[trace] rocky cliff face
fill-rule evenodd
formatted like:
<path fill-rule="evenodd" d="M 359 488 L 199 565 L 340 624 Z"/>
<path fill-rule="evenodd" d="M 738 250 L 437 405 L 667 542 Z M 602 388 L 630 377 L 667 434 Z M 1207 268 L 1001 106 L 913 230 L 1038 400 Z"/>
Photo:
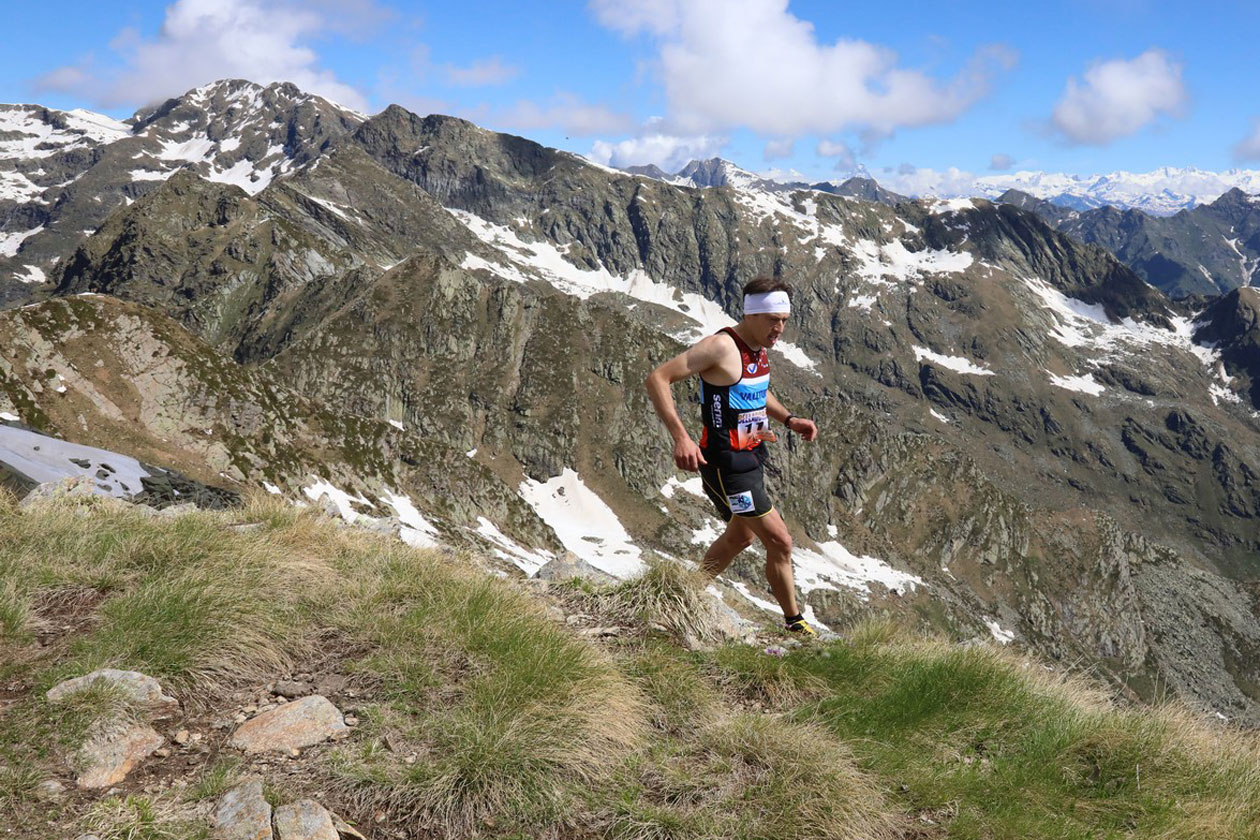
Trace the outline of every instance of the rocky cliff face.
<path fill-rule="evenodd" d="M 323 152 L 253 195 L 183 172 L 110 217 L 52 276 L 65 300 L 7 314 L 15 336 L 36 329 L 43 349 L 31 359 L 10 352 L 11 410 L 70 435 L 96 434 L 75 420 L 97 397 L 61 414 L 64 396 L 37 390 L 40 366 L 63 357 L 81 371 L 96 364 L 29 320 L 64 307 L 118 306 L 84 292 L 127 299 L 123 313 L 161 311 L 171 346 L 193 347 L 209 373 L 185 379 L 158 365 L 163 399 L 114 421 L 153 429 L 135 445 L 155 448 L 183 411 L 217 432 L 203 442 L 190 430 L 171 448 L 244 482 L 264 479 L 294 489 L 314 473 L 374 492 L 403 485 L 453 533 L 475 534 L 481 515 L 529 549 L 582 548 L 521 496 L 572 471 L 610 508 L 639 545 L 694 558 L 713 523 L 702 499 L 676 490 L 669 448 L 639 384 L 651 368 L 738 314 L 739 287 L 757 274 L 782 273 L 796 287 L 790 343 L 772 352 L 776 393 L 793 411 L 818 418 L 824 434 L 816 446 L 784 439 L 769 468 L 772 491 L 796 530 L 808 600 L 826 621 L 882 608 L 965 637 L 999 626 L 1050 657 L 1093 662 L 1138 697 L 1156 697 L 1164 686 L 1229 715 L 1260 721 L 1252 646 L 1260 634 L 1249 592 L 1260 547 L 1260 425 L 1249 381 L 1237 373 L 1250 333 L 1243 303 L 1196 323 L 1109 254 L 1053 230 L 1031 213 L 982 201 L 877 203 L 811 190 L 685 187 L 601 168 L 574 156 L 445 116 L 420 117 L 395 107 L 328 141 Z M 889 587 L 863 582 L 842 549 L 865 562 L 879 558 L 902 575 Z M 119 382 L 146 377 L 141 354 L 103 361 Z M 66 336 L 111 335 L 123 329 L 112 322 Z M 752 560 L 738 564 L 748 582 L 760 579 Z"/>
<path fill-rule="evenodd" d="M 1121 209 L 1109 206 L 1077 212 L 1011 189 L 998 200 L 1037 213 L 1058 229 L 1083 242 L 1102 246 L 1134 270 L 1141 278 L 1172 297 L 1181 298 L 1193 295 L 1215 295 L 1255 284 L 1260 275 L 1260 199 L 1234 187 L 1215 201 L 1165 217 L 1151 215 L 1136 209 Z"/>

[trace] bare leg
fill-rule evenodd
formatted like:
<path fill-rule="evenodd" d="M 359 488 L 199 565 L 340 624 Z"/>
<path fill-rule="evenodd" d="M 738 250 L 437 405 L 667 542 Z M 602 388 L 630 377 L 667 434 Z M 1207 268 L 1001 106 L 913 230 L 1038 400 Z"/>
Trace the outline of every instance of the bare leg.
<path fill-rule="evenodd" d="M 785 617 L 799 615 L 795 593 L 793 569 L 791 559 L 792 539 L 778 511 L 774 510 L 759 518 L 747 518 L 742 520 L 765 546 L 767 556 L 765 572 L 769 586 L 784 612 Z"/>
<path fill-rule="evenodd" d="M 723 572 L 740 552 L 751 544 L 755 535 L 743 519 L 734 515 L 727 524 L 727 528 L 709 548 L 701 564 L 701 569 L 714 579 Z"/>

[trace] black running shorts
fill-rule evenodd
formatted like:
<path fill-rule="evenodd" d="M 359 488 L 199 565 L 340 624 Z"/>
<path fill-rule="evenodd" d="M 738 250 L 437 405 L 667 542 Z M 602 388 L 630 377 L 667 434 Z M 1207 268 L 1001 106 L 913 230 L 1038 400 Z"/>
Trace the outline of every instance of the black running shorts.
<path fill-rule="evenodd" d="M 749 518 L 759 518 L 769 513 L 773 506 L 764 488 L 763 465 L 767 455 L 765 444 L 749 451 L 714 450 L 703 452 L 707 464 L 699 466 L 705 491 L 722 521 L 730 521 L 733 515 Z"/>

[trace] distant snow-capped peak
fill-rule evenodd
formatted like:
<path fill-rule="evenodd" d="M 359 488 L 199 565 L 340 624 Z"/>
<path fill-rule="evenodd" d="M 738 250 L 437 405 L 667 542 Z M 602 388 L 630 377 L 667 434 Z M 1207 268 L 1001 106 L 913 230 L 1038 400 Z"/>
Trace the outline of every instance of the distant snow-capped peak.
<path fill-rule="evenodd" d="M 1133 208 L 1157 215 L 1167 215 L 1202 204 L 1211 203 L 1231 189 L 1237 188 L 1248 194 L 1260 193 L 1260 170 L 1233 169 L 1217 172 L 1195 168 L 1161 167 L 1150 172 L 1140 173 L 1125 171 L 1086 175 L 1025 171 L 979 176 L 953 168 L 943 171 L 921 169 L 909 174 L 888 175 L 882 185 L 907 195 L 945 198 L 978 197 L 995 198 L 1010 188 L 1074 209 L 1081 210 L 1108 205 L 1123 208 Z"/>

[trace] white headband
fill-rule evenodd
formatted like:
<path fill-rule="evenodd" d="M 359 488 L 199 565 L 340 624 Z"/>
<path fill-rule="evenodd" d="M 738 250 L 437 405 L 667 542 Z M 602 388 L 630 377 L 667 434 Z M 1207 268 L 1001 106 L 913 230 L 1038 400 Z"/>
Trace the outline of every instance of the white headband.
<path fill-rule="evenodd" d="M 758 314 L 790 314 L 790 299 L 787 292 L 780 290 L 764 293 L 753 293 L 745 296 L 743 309 L 745 315 Z"/>

